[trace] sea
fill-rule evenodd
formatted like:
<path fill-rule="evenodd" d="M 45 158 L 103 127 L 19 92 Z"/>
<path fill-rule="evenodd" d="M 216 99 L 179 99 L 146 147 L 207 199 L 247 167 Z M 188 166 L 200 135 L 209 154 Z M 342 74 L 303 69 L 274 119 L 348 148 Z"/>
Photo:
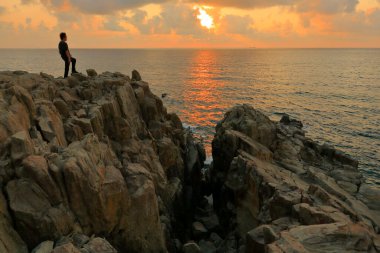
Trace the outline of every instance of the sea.
<path fill-rule="evenodd" d="M 209 157 L 211 156 L 211 142 L 213 138 L 215 126 L 229 108 L 239 104 L 248 104 L 261 110 L 273 120 L 279 120 L 284 113 L 302 121 L 309 137 L 321 143 L 332 145 L 360 161 L 360 168 L 363 172 L 368 183 L 380 186 L 380 49 L 253 49 L 71 49 L 73 56 L 77 58 L 77 69 L 85 74 L 86 69 L 93 68 L 99 73 L 106 71 L 119 72 L 130 74 L 133 69 L 138 70 L 145 81 L 149 82 L 153 92 L 159 96 L 165 94 L 164 103 L 169 112 L 174 112 L 178 114 L 186 127 L 190 128 L 204 141 Z M 56 49 L 0 49 L 0 70 L 23 70 L 34 73 L 45 72 L 57 77 L 63 75 L 64 64 Z"/>

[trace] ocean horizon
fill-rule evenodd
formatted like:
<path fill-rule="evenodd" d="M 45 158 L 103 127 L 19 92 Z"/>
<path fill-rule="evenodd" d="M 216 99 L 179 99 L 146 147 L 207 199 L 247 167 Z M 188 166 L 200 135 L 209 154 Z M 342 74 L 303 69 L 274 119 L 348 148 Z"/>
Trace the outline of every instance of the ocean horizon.
<path fill-rule="evenodd" d="M 130 74 L 133 69 L 137 69 L 156 95 L 167 94 L 163 101 L 169 112 L 174 112 L 178 114 L 185 126 L 190 127 L 204 142 L 209 156 L 211 156 L 211 142 L 214 135 L 215 125 L 222 119 L 225 112 L 234 105 L 248 104 L 265 112 L 271 119 L 279 120 L 284 113 L 302 121 L 309 137 L 321 143 L 332 145 L 360 161 L 359 169 L 364 172 L 367 183 L 380 185 L 380 155 L 378 151 L 380 147 L 380 48 L 236 48 L 198 49 L 165 48 L 123 49 L 115 48 L 93 49 L 80 49 L 74 48 L 70 51 L 77 60 L 77 69 L 84 74 L 88 68 L 94 69 L 99 73 L 107 71 Z M 1 56 L 0 71 L 13 70 L 23 70 L 35 73 L 44 72 L 58 77 L 63 75 L 64 64 L 60 58 L 57 49 L 0 49 Z"/>

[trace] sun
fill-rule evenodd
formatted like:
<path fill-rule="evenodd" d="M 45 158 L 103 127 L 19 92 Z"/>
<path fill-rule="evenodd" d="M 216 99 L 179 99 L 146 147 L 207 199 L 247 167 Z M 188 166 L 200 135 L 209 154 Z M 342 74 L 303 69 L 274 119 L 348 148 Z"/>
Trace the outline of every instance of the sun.
<path fill-rule="evenodd" d="M 205 6 L 195 6 L 194 9 L 198 11 L 198 13 L 197 17 L 200 22 L 201 26 L 207 28 L 207 29 L 211 29 L 215 27 L 214 18 L 206 11 L 209 9 L 211 9 L 211 7 Z"/>

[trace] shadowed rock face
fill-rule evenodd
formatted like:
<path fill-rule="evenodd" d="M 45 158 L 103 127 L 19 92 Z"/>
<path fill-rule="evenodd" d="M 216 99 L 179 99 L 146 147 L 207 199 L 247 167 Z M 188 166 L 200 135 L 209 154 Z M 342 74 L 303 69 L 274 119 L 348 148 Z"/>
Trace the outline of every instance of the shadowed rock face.
<path fill-rule="evenodd" d="M 301 122 L 286 117 L 278 123 L 273 122 L 262 113 L 247 105 L 233 107 L 218 125 L 213 143 L 213 153 L 214 163 L 211 172 L 215 208 L 224 227 L 228 227 L 240 238 L 239 242 L 245 246 L 246 252 L 379 252 L 380 215 L 379 202 L 380 190 L 365 184 L 356 161 L 331 147 L 319 145 L 306 137 Z M 374 203 L 366 205 L 369 200 Z"/>
<path fill-rule="evenodd" d="M 46 74 L 0 72 L 0 184 L 2 188 L 0 195 L 0 252 L 27 252 L 37 246 L 35 252 L 50 252 L 54 247 L 54 252 L 162 252 L 175 251 L 174 237 L 181 236 L 184 227 L 174 222 L 184 216 L 184 189 L 197 187 L 197 182 L 185 179 L 185 175 L 190 175 L 202 167 L 204 158 L 203 151 L 188 132 L 183 129 L 181 121 L 175 114 L 168 114 L 161 100 L 150 91 L 148 84 L 142 81 L 139 73 L 135 70 L 133 82 L 129 77 L 119 73 L 104 73 L 99 75 L 93 70 L 88 70 L 89 77 L 77 74 L 66 79 L 56 79 Z"/>

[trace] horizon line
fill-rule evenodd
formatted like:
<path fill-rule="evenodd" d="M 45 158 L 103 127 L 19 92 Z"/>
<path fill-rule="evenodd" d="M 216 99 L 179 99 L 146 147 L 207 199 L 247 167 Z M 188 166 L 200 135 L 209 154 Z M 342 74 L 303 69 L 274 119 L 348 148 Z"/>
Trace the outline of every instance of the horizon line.
<path fill-rule="evenodd" d="M 251 46 L 253 47 L 87 47 L 89 48 L 81 47 L 73 47 L 70 49 L 75 49 L 94 50 L 98 49 L 100 50 L 104 50 L 108 49 L 111 50 L 115 49 L 126 50 L 131 49 L 129 50 L 156 49 L 169 50 L 174 49 L 172 50 L 179 49 L 183 50 L 187 49 L 191 50 L 198 49 L 206 49 L 208 50 L 213 49 L 217 50 L 230 49 L 252 49 L 252 50 L 256 49 L 260 50 L 261 49 L 380 49 L 380 47 L 255 47 Z M 43 48 L 45 47 L 37 48 L 39 47 L 34 48 L 30 47 L 0 47 L 0 50 L 8 49 L 13 50 L 21 49 L 32 50 L 41 49 L 39 50 L 54 49 L 58 49 L 54 47 L 49 47 Z"/>

